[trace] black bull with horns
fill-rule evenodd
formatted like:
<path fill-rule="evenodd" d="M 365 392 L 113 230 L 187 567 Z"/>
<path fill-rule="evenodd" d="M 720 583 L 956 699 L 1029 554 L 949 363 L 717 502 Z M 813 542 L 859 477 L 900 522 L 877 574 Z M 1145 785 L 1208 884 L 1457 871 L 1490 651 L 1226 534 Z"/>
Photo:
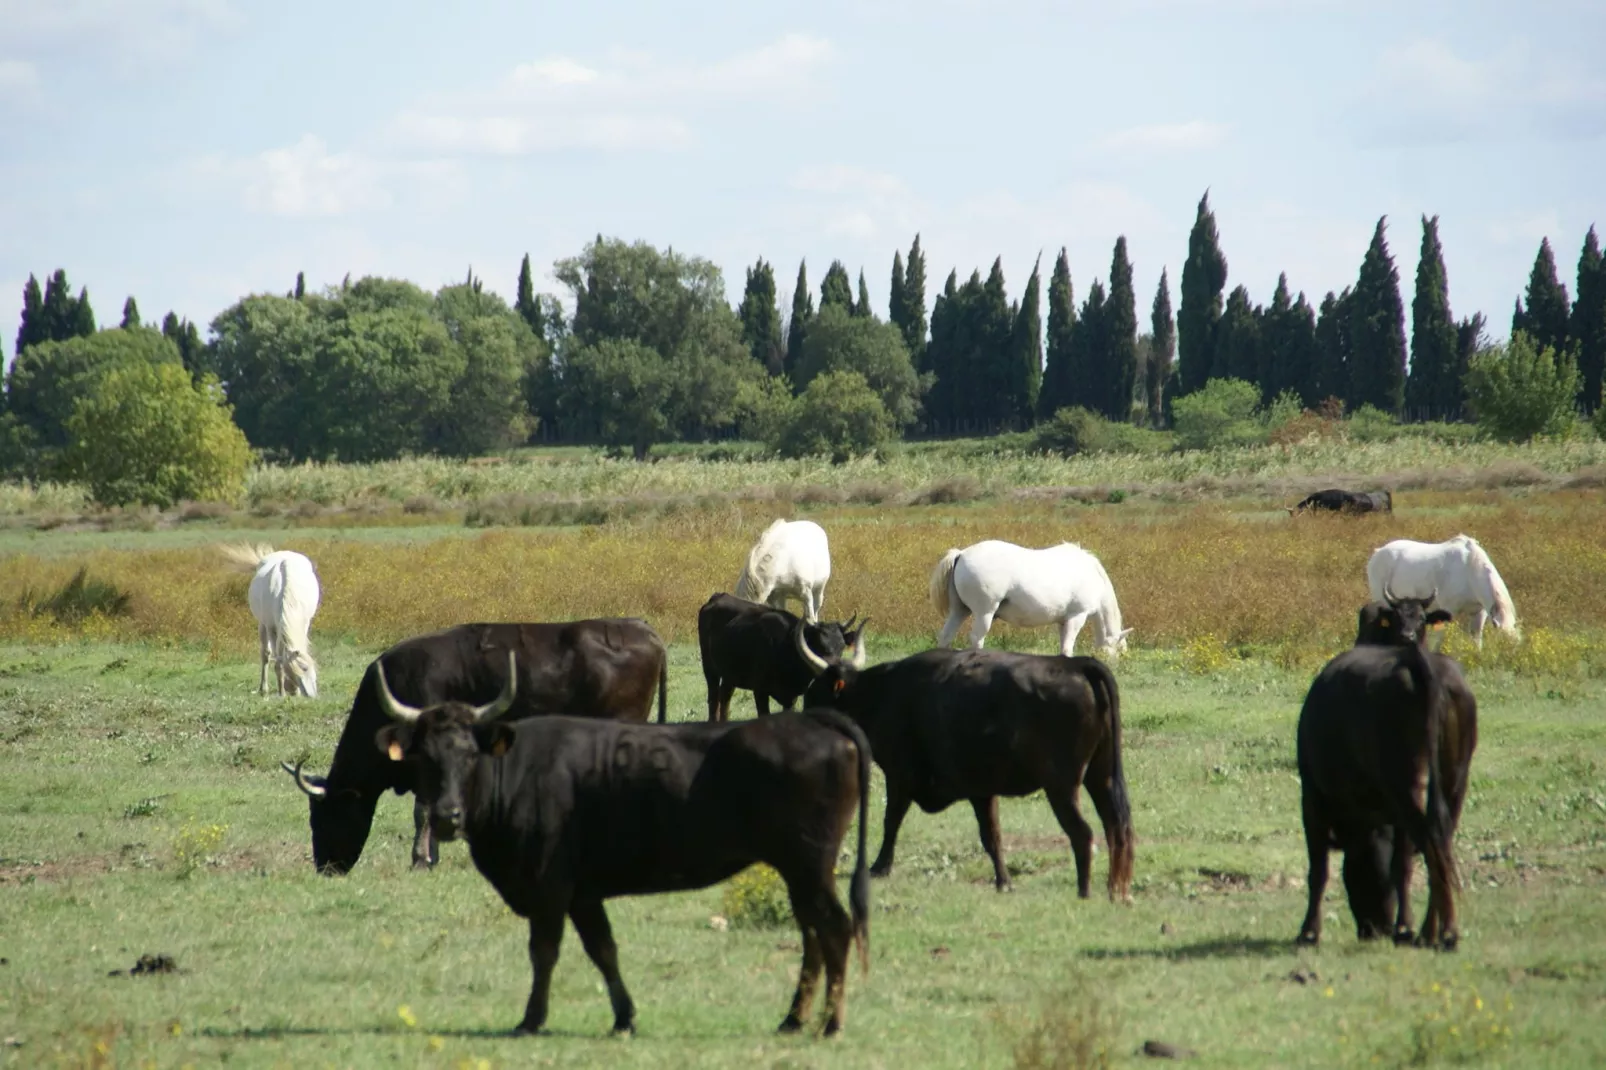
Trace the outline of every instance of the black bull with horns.
<path fill-rule="evenodd" d="M 865 735 L 851 720 L 829 709 L 723 724 L 644 725 L 556 716 L 509 722 L 519 675 L 511 663 L 502 695 L 486 707 L 449 702 L 422 709 L 398 703 L 387 687 L 383 666 L 375 671 L 387 722 L 369 742 L 391 764 L 408 768 L 436 837 L 467 839 L 474 864 L 514 912 L 529 920 L 533 986 L 518 1032 L 537 1033 L 546 1023 L 550 982 L 567 916 L 606 983 L 617 1033 L 634 1031 L 635 1007 L 622 979 L 604 900 L 612 897 L 703 888 L 761 861 L 773 867 L 785 881 L 801 935 L 803 958 L 795 997 L 779 1029 L 787 1033 L 803 1028 L 823 966 L 828 981 L 824 1032 L 834 1034 L 843 1025 L 847 958 L 855 942 L 867 970 L 869 879 L 864 855 L 871 756 Z M 836 897 L 837 851 L 857 808 L 859 824 L 856 865 L 850 887 L 851 918 Z"/>
<path fill-rule="evenodd" d="M 309 800 L 314 865 L 325 874 L 345 874 L 357 863 L 366 844 L 378 799 L 389 788 L 402 795 L 414 789 L 407 767 L 386 761 L 372 748 L 373 734 L 388 723 L 379 686 L 380 666 L 400 694 L 425 707 L 447 702 L 484 703 L 507 683 L 508 654 L 518 653 L 517 698 L 507 716 L 516 718 L 557 713 L 636 722 L 647 721 L 656 689 L 659 723 L 666 721 L 667 653 L 661 638 L 643 621 L 626 617 L 559 623 L 477 623 L 407 639 L 386 650 L 369 665 L 358 688 L 326 778 L 305 774 L 300 765 L 282 764 Z M 438 849 L 424 819 L 423 809 L 415 803 L 414 867 L 429 867 L 438 860 Z"/>

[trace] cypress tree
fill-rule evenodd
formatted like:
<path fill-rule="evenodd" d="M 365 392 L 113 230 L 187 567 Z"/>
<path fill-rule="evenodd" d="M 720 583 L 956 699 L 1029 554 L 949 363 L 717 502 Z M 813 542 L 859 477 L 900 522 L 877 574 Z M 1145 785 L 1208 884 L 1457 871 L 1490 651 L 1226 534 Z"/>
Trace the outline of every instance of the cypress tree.
<path fill-rule="evenodd" d="M 1316 313 L 1304 294 L 1301 290 L 1290 313 L 1285 344 L 1287 348 L 1286 360 L 1291 376 L 1288 387 L 1299 394 L 1305 407 L 1314 408 L 1321 400 L 1316 397 L 1315 382 L 1317 355 L 1317 326 Z"/>
<path fill-rule="evenodd" d="M 754 266 L 747 269 L 744 294 L 737 311 L 738 318 L 742 326 L 742 337 L 754 359 L 762 365 L 772 374 L 780 374 L 785 349 L 781 335 L 780 317 L 776 302 L 776 288 L 772 266 L 760 258 Z"/>
<path fill-rule="evenodd" d="M 1457 331 L 1448 300 L 1447 277 L 1438 230 L 1438 216 L 1430 217 L 1422 216 L 1423 235 L 1417 270 L 1412 312 L 1411 363 L 1406 388 L 1407 415 L 1415 419 L 1444 420 L 1450 411 L 1458 408 L 1460 384 L 1454 373 L 1457 350 Z"/>
<path fill-rule="evenodd" d="M 545 319 L 540 302 L 533 289 L 533 278 L 529 256 L 527 252 L 523 257 L 518 278 L 515 310 L 528 325 L 537 338 L 544 338 L 546 328 Z M 297 289 L 299 298 L 302 290 L 302 276 L 298 273 Z"/>
<path fill-rule="evenodd" d="M 1591 226 L 1586 236 L 1578 264 L 1576 286 L 1576 297 L 1569 326 L 1570 343 L 1575 347 L 1581 378 L 1579 402 L 1584 411 L 1592 412 L 1603 403 L 1602 387 L 1606 364 L 1606 269 L 1595 228 Z"/>
<path fill-rule="evenodd" d="M 1215 335 L 1223 313 L 1223 299 L 1228 267 L 1226 259 L 1221 251 L 1215 218 L 1209 206 L 1207 191 L 1199 203 L 1194 226 L 1190 234 L 1188 258 L 1183 267 L 1181 283 L 1181 302 L 1178 317 L 1181 392 L 1187 393 L 1200 389 L 1215 373 L 1210 364 L 1216 349 Z"/>
<path fill-rule="evenodd" d="M 1246 287 L 1239 285 L 1232 290 L 1227 300 L 1224 313 L 1216 333 L 1217 347 L 1211 362 L 1212 378 L 1233 378 L 1259 385 L 1261 362 L 1260 352 L 1261 340 L 1259 309 L 1254 305 Z"/>
<path fill-rule="evenodd" d="M 1057 410 L 1070 404 L 1070 344 L 1076 317 L 1072 283 L 1066 250 L 1062 247 L 1054 264 L 1049 285 L 1046 363 L 1038 400 L 1037 412 L 1040 419 L 1050 419 Z"/>
<path fill-rule="evenodd" d="M 64 269 L 59 269 L 51 275 L 46 284 L 42 308 L 42 318 L 44 340 L 57 341 L 66 340 L 74 336 L 73 326 L 75 315 L 74 302 Z"/>
<path fill-rule="evenodd" d="M 1105 349 L 1104 315 L 1106 304 L 1106 292 L 1102 280 L 1094 279 L 1071 333 L 1067 366 L 1069 379 L 1068 404 L 1083 407 L 1098 413 L 1110 392 L 1107 375 L 1108 362 L 1101 359 Z"/>
<path fill-rule="evenodd" d="M 87 337 L 96 333 L 98 326 L 85 288 L 81 288 L 78 296 L 71 307 L 70 332 L 69 337 Z"/>
<path fill-rule="evenodd" d="M 905 270 L 901 250 L 895 250 L 889 290 L 889 322 L 898 327 L 900 332 L 904 332 L 907 315 L 905 292 Z"/>
<path fill-rule="evenodd" d="M 834 305 L 843 308 L 852 315 L 854 309 L 854 300 L 851 282 L 844 266 L 840 260 L 833 260 L 822 282 L 820 305 L 821 310 Z"/>
<path fill-rule="evenodd" d="M 862 267 L 858 279 L 857 298 L 853 310 L 855 315 L 864 318 L 874 318 L 863 270 Z"/>
<path fill-rule="evenodd" d="M 140 317 L 136 299 L 131 295 L 125 300 L 120 327 L 124 329 L 141 326 Z"/>
<path fill-rule="evenodd" d="M 305 295 L 305 283 L 304 272 L 298 270 L 293 295 L 294 299 L 299 300 L 303 299 Z M 528 257 L 526 254 L 525 261 L 526 271 L 528 267 Z"/>
<path fill-rule="evenodd" d="M 1297 390 L 1294 344 L 1293 302 L 1289 290 L 1286 273 L 1281 273 L 1270 304 L 1265 308 L 1261 321 L 1259 356 L 1260 360 L 1259 383 L 1263 402 L 1270 401 L 1286 390 Z"/>
<path fill-rule="evenodd" d="M 1314 405 L 1319 406 L 1331 398 L 1345 404 L 1350 395 L 1350 334 L 1348 320 L 1353 294 L 1349 287 L 1336 297 L 1330 290 L 1321 303 L 1315 326 L 1315 360 L 1312 376 L 1311 395 Z"/>
<path fill-rule="evenodd" d="M 1129 259 L 1126 238 L 1118 236 L 1112 255 L 1108 299 L 1104 309 L 1102 358 L 1107 366 L 1103 377 L 1106 389 L 1100 409 L 1110 420 L 1130 422 L 1138 371 L 1137 326 L 1132 266 Z"/>
<path fill-rule="evenodd" d="M 35 276 L 30 274 L 23 292 L 23 306 L 21 319 L 14 352 L 19 355 L 25 347 L 36 343 L 50 340 L 40 287 Z"/>
<path fill-rule="evenodd" d="M 1010 344 L 1012 420 L 1020 427 L 1030 427 L 1040 393 L 1043 373 L 1043 353 L 1041 303 L 1040 256 L 1027 282 L 1025 292 L 1015 313 Z"/>
<path fill-rule="evenodd" d="M 1164 400 L 1169 391 L 1176 349 L 1176 330 L 1169 291 L 1167 271 L 1163 268 L 1151 308 L 1151 330 L 1146 373 L 1147 410 L 1150 423 L 1157 428 L 1164 425 Z"/>
<path fill-rule="evenodd" d="M 1444 416 L 1445 420 L 1462 420 L 1465 416 L 1465 378 L 1471 357 L 1486 347 L 1486 319 L 1480 311 L 1456 324 L 1456 347 L 1454 371 L 1450 384 L 1446 384 L 1444 397 L 1452 401 Z"/>
<path fill-rule="evenodd" d="M 1569 309 L 1570 303 L 1565 285 L 1559 281 L 1555 260 L 1547 238 L 1543 238 L 1528 283 L 1525 305 L 1520 301 L 1513 316 L 1512 333 L 1522 330 L 1530 336 L 1537 350 L 1552 348 L 1558 356 L 1566 350 Z"/>
<path fill-rule="evenodd" d="M 1352 409 L 1369 403 L 1387 413 L 1398 414 L 1403 404 L 1406 358 L 1403 302 L 1400 295 L 1398 273 L 1386 243 L 1386 216 L 1379 219 L 1361 267 L 1354 296 L 1355 305 L 1349 317 L 1351 374 L 1349 399 Z"/>
<path fill-rule="evenodd" d="M 957 328 L 961 313 L 956 269 L 947 278 L 943 290 L 936 299 L 931 316 L 929 344 L 924 349 L 917 371 L 932 375 L 934 380 L 926 398 L 926 410 L 929 429 L 936 431 L 951 428 L 954 417 L 954 352 L 960 341 Z"/>
<path fill-rule="evenodd" d="M 809 290 L 806 272 L 806 259 L 800 265 L 793 293 L 793 300 L 786 341 L 786 353 L 783 371 L 795 380 L 798 364 L 801 357 L 807 324 L 814 314 L 813 300 Z"/>
<path fill-rule="evenodd" d="M 913 240 L 905 266 L 901 306 L 903 318 L 897 322 L 904 335 L 911 357 L 917 369 L 921 367 L 922 358 L 927 342 L 926 289 L 925 260 L 918 233 Z"/>
<path fill-rule="evenodd" d="M 161 327 L 162 334 L 173 342 L 178 350 L 183 366 L 190 371 L 192 377 L 197 378 L 205 371 L 205 354 L 196 325 L 186 319 L 181 320 L 175 312 L 171 311 L 164 317 Z"/>
<path fill-rule="evenodd" d="M 983 286 L 975 335 L 972 361 L 975 374 L 975 388 L 972 415 L 984 433 L 990 433 L 1013 419 L 1017 411 L 1016 389 L 1018 376 L 1011 357 L 1013 319 L 1000 257 L 995 261 Z"/>

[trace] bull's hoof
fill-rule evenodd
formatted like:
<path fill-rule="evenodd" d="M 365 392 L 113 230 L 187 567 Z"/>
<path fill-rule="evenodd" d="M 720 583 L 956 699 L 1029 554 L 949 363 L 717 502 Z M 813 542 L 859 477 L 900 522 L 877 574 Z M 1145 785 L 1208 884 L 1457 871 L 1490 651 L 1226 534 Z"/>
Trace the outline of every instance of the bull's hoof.
<path fill-rule="evenodd" d="M 839 1037 L 842 1030 L 842 1023 L 840 1019 L 836 1018 L 831 1018 L 826 1023 L 823 1030 L 823 1036 L 828 1039 Z"/>
<path fill-rule="evenodd" d="M 1415 935 L 1409 928 L 1403 927 L 1394 931 L 1392 938 L 1393 942 L 1396 946 L 1407 946 L 1415 943 Z"/>
<path fill-rule="evenodd" d="M 616 1021 L 611 1031 L 611 1036 L 618 1038 L 629 1039 L 635 1035 L 636 1030 L 633 1022 L 626 1021 L 622 1023 Z"/>
<path fill-rule="evenodd" d="M 995 881 L 995 890 L 999 893 L 1010 893 L 1014 891 L 1014 887 L 1012 883 L 1008 881 Z"/>
<path fill-rule="evenodd" d="M 779 1026 L 777 1032 L 781 1034 L 794 1034 L 803 1030 L 803 1023 L 794 1015 L 789 1013 Z"/>
<path fill-rule="evenodd" d="M 1454 952 L 1458 944 L 1458 933 L 1449 931 L 1442 934 L 1437 945 L 1437 949 L 1446 952 Z"/>
<path fill-rule="evenodd" d="M 543 1024 L 531 1024 L 526 1022 L 522 1022 L 510 1032 L 513 1037 L 529 1037 L 546 1035 L 547 1031 Z"/>
<path fill-rule="evenodd" d="M 872 878 L 883 878 L 889 876 L 892 870 L 892 863 L 878 864 L 872 866 L 869 871 Z"/>
<path fill-rule="evenodd" d="M 414 871 L 428 871 L 433 868 L 433 864 L 428 859 L 414 859 L 411 866 Z"/>
<path fill-rule="evenodd" d="M 1296 946 L 1317 946 L 1319 942 L 1319 933 L 1312 930 L 1305 930 L 1300 933 L 1296 939 Z"/>

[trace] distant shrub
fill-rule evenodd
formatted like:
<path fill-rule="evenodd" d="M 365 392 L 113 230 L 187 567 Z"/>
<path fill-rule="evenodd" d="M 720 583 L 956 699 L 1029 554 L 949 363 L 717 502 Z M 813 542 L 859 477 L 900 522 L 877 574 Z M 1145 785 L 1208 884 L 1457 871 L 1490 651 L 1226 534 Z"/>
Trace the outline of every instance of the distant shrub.
<path fill-rule="evenodd" d="M 994 1018 L 1009 1039 L 1013 1067 L 1017 1070 L 1107 1070 L 1115 1064 L 1119 1031 L 1114 1017 L 1095 994 L 1084 992 L 1059 994 L 1044 1000 L 1036 1016 L 1000 1014 Z"/>
<path fill-rule="evenodd" d="M 1083 453 L 1162 453 L 1170 437 L 1163 433 L 1109 420 L 1081 406 L 1061 408 L 1036 430 L 1033 443 L 1037 450 L 1068 455 Z"/>
<path fill-rule="evenodd" d="M 1207 449 L 1219 447 L 1249 445 L 1265 441 L 1266 429 L 1255 419 L 1259 398 L 1258 387 L 1239 379 L 1212 379 L 1203 389 L 1177 399 L 1172 403 L 1173 421 L 1178 446 L 1183 449 Z"/>
<path fill-rule="evenodd" d="M 1361 442 L 1388 441 L 1398 437 L 1402 426 L 1394 416 L 1374 406 L 1367 404 L 1362 406 L 1349 416 L 1346 422 L 1346 429 L 1351 440 Z"/>
<path fill-rule="evenodd" d="M 775 448 L 785 457 L 829 456 L 836 464 L 856 456 L 867 454 L 896 438 L 897 430 L 893 417 L 862 374 L 855 371 L 830 371 L 817 376 L 773 426 Z"/>
<path fill-rule="evenodd" d="M 773 868 L 763 864 L 754 864 L 730 879 L 725 886 L 722 899 L 722 912 L 734 928 L 777 928 L 789 924 L 793 918 L 786 884 Z"/>
<path fill-rule="evenodd" d="M 1466 391 L 1479 426 L 1495 439 L 1520 443 L 1538 436 L 1566 437 L 1572 430 L 1580 375 L 1571 353 L 1556 354 L 1552 348 L 1538 348 L 1525 332 L 1517 331 L 1506 346 L 1488 349 L 1472 355 L 1466 374 Z"/>
<path fill-rule="evenodd" d="M 222 844 L 229 826 L 221 824 L 198 825 L 190 820 L 174 836 L 172 847 L 177 878 L 187 880 L 200 866 L 215 864 L 215 853 Z"/>

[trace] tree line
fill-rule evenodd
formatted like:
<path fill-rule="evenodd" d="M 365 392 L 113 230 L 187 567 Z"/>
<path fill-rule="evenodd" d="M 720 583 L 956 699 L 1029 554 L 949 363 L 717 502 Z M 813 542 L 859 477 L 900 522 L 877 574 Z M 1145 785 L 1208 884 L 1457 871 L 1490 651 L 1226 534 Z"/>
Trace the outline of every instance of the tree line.
<path fill-rule="evenodd" d="M 720 269 L 701 257 L 601 236 L 552 268 L 568 299 L 536 292 L 528 255 L 520 266 L 511 306 L 474 275 L 431 293 L 409 282 L 371 276 L 310 292 L 300 274 L 286 293 L 247 295 L 212 319 L 204 342 L 196 325 L 169 312 L 160 324 L 144 324 L 131 296 L 117 328 L 99 331 L 86 289 L 73 293 L 63 270 L 24 287 L 22 321 L 0 411 L 0 466 L 13 477 L 64 478 L 74 410 L 110 370 L 135 362 L 182 367 L 194 393 L 222 407 L 257 452 L 280 461 L 373 460 L 420 452 L 467 456 L 531 440 L 602 442 L 644 457 L 657 442 L 738 435 L 761 439 L 784 453 L 852 454 L 903 434 L 983 434 L 1032 426 L 1074 406 L 1124 424 L 1167 426 L 1172 401 L 1225 378 L 1251 383 L 1264 405 L 1371 407 L 1410 420 L 1465 420 L 1467 371 L 1487 342 L 1484 316 L 1453 317 L 1437 217 L 1424 217 L 1409 332 L 1385 220 L 1379 219 L 1353 284 L 1314 302 L 1282 276 L 1266 305 L 1229 281 L 1227 260 L 1207 194 L 1200 201 L 1180 275 L 1180 302 L 1173 317 L 1169 271 L 1163 271 L 1141 324 L 1128 241 L 1116 239 L 1106 275 L 1092 280 L 1079 304 L 1063 247 L 1050 266 L 1044 315 L 1040 259 L 1017 296 L 1010 296 L 1001 259 L 963 279 L 955 268 L 929 303 L 926 255 L 919 238 L 893 255 L 886 317 L 872 307 L 864 274 L 833 260 L 813 289 L 806 261 L 798 265 L 788 308 L 778 293 L 775 267 L 762 258 L 746 270 L 741 301 L 731 309 Z M 1606 271 L 1593 227 L 1585 239 L 1571 298 L 1545 239 L 1511 328 L 1577 369 L 1576 408 L 1598 407 L 1606 355 Z"/>

